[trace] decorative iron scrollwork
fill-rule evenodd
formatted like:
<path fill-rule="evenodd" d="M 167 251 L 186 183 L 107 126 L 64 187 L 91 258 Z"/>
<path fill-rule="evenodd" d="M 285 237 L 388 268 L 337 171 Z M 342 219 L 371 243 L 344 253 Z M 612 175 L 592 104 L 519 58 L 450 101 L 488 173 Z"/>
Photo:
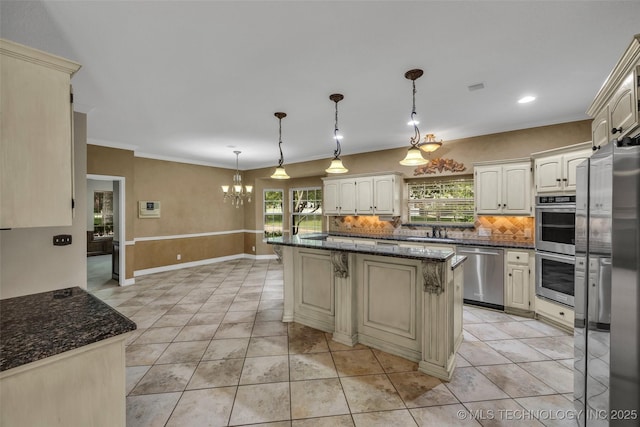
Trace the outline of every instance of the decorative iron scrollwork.
<path fill-rule="evenodd" d="M 331 261 L 333 266 L 334 276 L 340 278 L 347 278 L 349 274 L 348 267 L 348 254 L 345 252 L 335 251 L 331 251 Z"/>
<path fill-rule="evenodd" d="M 444 291 L 445 274 L 446 262 L 436 262 L 422 261 L 422 271 L 424 279 L 424 291 L 430 293 L 438 295 Z"/>

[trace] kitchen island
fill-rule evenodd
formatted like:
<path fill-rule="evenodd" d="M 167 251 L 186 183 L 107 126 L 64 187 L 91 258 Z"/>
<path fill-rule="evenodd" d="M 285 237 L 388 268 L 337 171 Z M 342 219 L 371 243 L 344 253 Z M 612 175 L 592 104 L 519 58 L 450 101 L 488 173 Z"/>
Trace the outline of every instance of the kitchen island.
<path fill-rule="evenodd" d="M 267 239 L 284 264 L 284 322 L 296 322 L 331 333 L 334 341 L 351 346 L 360 343 L 418 362 L 421 372 L 449 381 L 455 367 L 455 353 L 462 340 L 462 324 L 463 268 L 458 268 L 466 258 L 456 256 L 452 250 L 440 250 L 332 242 L 320 237 L 307 238 L 294 236 Z"/>
<path fill-rule="evenodd" d="M 126 425 L 124 342 L 129 332 L 136 329 L 136 324 L 79 287 L 53 291 L 0 300 L 0 426 L 109 426 Z"/>

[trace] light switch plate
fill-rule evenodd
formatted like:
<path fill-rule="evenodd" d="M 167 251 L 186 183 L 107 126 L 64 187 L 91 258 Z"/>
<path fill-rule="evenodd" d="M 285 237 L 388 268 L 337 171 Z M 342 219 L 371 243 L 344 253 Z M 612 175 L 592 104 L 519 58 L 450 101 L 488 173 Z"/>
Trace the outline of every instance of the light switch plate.
<path fill-rule="evenodd" d="M 478 236 L 483 237 L 487 237 L 491 236 L 491 234 L 492 230 L 487 228 L 480 227 L 478 230 Z"/>

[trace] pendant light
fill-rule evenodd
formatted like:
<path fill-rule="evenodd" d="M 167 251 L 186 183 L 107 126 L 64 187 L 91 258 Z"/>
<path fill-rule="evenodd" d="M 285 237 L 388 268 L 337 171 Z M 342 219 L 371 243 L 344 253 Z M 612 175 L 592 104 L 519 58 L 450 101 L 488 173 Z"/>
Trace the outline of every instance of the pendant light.
<path fill-rule="evenodd" d="M 405 78 L 412 80 L 413 92 L 412 90 L 413 100 L 410 125 L 411 123 L 414 128 L 414 136 L 410 138 L 410 147 L 405 158 L 399 162 L 404 166 L 411 166 L 424 165 L 428 161 L 424 159 L 418 146 L 420 141 L 420 133 L 417 126 L 418 122 L 416 120 L 415 96 L 416 92 L 415 84 L 415 80 L 419 78 L 423 75 L 423 70 L 419 69 L 413 69 L 405 72 Z"/>
<path fill-rule="evenodd" d="M 233 179 L 233 186 L 222 185 L 223 196 L 225 203 L 228 198 L 237 209 L 243 204 L 245 198 L 249 203 L 251 200 L 253 186 L 249 185 L 245 185 L 243 190 L 242 178 L 239 172 L 238 161 L 239 163 L 239 155 L 242 151 L 233 151 L 236 156 L 236 170 Z"/>
<path fill-rule="evenodd" d="M 417 146 L 423 151 L 428 153 L 432 152 L 436 150 L 442 146 L 442 140 L 440 141 L 436 141 L 435 139 L 435 135 L 433 134 L 427 134 L 425 137 L 424 141 Z"/>
<path fill-rule="evenodd" d="M 334 133 L 334 137 L 336 144 L 336 148 L 334 152 L 334 157 L 329 167 L 324 171 L 331 174 L 340 174 L 348 172 L 348 169 L 344 167 L 340 158 L 341 150 L 340 140 L 342 137 L 338 132 L 338 102 L 345 98 L 342 94 L 337 93 L 330 95 L 329 99 L 335 103 L 335 118 Z"/>
<path fill-rule="evenodd" d="M 281 129 L 281 120 L 286 117 L 286 113 L 282 112 L 277 112 L 273 114 L 278 118 L 279 122 L 279 145 L 280 157 L 278 165 L 275 170 L 271 177 L 271 178 L 276 179 L 288 179 L 290 178 L 287 174 L 283 166 L 283 160 L 284 162 L 283 154 L 281 146 L 282 146 Z"/>

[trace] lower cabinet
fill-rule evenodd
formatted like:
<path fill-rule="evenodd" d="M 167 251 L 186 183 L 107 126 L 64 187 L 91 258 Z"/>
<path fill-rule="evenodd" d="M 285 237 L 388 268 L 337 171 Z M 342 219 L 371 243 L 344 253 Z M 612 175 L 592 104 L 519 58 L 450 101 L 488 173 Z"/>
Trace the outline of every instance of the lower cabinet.
<path fill-rule="evenodd" d="M 545 299 L 536 297 L 536 317 L 541 317 L 547 320 L 551 320 L 552 322 L 571 330 L 573 330 L 574 324 L 574 311 L 572 308 L 559 304 L 554 303 Z"/>
<path fill-rule="evenodd" d="M 294 309 L 297 315 L 296 320 L 300 323 L 329 332 L 333 332 L 335 320 L 335 283 L 332 263 L 329 251 L 319 250 L 300 250 L 295 260 L 295 290 Z"/>
<path fill-rule="evenodd" d="M 531 303 L 531 292 L 532 288 L 531 277 L 530 259 L 533 260 L 532 253 L 525 251 L 517 251 L 507 250 L 505 257 L 506 272 L 505 281 L 505 310 L 516 312 L 529 312 L 532 310 Z"/>

